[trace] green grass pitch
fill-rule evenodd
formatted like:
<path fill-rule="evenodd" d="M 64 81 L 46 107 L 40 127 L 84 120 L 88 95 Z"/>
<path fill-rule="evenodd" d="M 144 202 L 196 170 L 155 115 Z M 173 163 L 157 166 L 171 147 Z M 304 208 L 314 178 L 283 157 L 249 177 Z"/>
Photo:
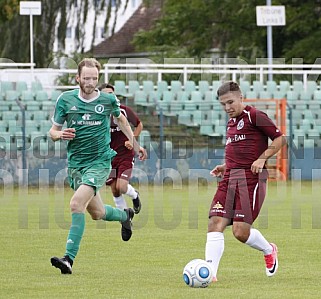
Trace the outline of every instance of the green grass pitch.
<path fill-rule="evenodd" d="M 0 298 L 187 298 L 320 298 L 321 290 L 320 284 L 321 216 L 320 182 L 294 182 L 292 183 L 270 183 L 264 207 L 254 226 L 260 230 L 268 240 L 277 244 L 279 249 L 279 271 L 273 278 L 266 277 L 262 254 L 235 240 L 229 227 L 225 233 L 225 251 L 221 261 L 218 276 L 218 282 L 205 289 L 193 289 L 186 286 L 182 277 L 182 271 L 186 263 L 195 258 L 204 258 L 208 209 L 216 188 L 216 183 L 203 186 L 194 185 L 186 186 L 139 186 L 143 205 L 141 213 L 134 218 L 134 233 L 129 243 L 121 240 L 119 223 L 95 222 L 86 214 L 86 227 L 80 250 L 74 264 L 72 275 L 61 275 L 60 271 L 51 266 L 49 257 L 63 254 L 70 221 L 68 205 L 72 193 L 68 187 L 64 189 L 15 189 L 8 187 L 0 189 Z M 106 203 L 111 203 L 111 191 L 104 188 L 101 192 Z"/>

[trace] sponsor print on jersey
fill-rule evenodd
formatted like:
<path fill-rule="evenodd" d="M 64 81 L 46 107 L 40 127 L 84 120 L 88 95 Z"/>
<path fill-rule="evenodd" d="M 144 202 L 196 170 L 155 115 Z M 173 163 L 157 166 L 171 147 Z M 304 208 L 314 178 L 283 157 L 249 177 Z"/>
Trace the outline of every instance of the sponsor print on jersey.
<path fill-rule="evenodd" d="M 110 132 L 112 133 L 116 132 L 120 132 L 122 130 L 118 127 L 114 128 L 110 128 Z"/>
<path fill-rule="evenodd" d="M 91 116 L 90 114 L 84 114 L 82 117 L 83 120 L 89 120 Z"/>
<path fill-rule="evenodd" d="M 87 113 L 81 116 L 82 120 L 78 120 L 76 121 L 72 120 L 72 124 L 82 125 L 93 126 L 101 125 L 102 123 L 102 121 L 98 120 L 90 120 L 90 119 L 92 115 Z"/>
<path fill-rule="evenodd" d="M 229 143 L 241 141 L 246 139 L 246 135 L 244 134 L 236 135 L 238 134 L 234 135 L 233 137 L 228 137 L 226 140 L 226 145 L 231 144 Z"/>

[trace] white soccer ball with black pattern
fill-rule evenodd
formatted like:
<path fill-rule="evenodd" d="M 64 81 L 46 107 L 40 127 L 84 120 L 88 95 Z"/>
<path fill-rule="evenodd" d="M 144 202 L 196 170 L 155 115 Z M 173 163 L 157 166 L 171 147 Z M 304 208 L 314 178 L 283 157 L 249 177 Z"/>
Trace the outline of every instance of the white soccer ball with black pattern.
<path fill-rule="evenodd" d="M 205 260 L 199 259 L 195 259 L 191 261 L 184 267 L 183 274 L 183 278 L 185 283 L 189 286 L 195 288 L 204 288 L 206 287 L 212 282 L 213 278 L 213 274 L 210 266 Z"/>

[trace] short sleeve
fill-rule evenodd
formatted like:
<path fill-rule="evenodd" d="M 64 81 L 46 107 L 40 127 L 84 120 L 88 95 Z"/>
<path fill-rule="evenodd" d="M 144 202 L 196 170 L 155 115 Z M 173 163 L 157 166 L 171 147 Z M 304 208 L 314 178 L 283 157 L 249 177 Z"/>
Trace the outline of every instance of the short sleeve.
<path fill-rule="evenodd" d="M 113 94 L 108 94 L 108 96 L 109 96 L 111 100 L 112 110 L 111 112 L 114 117 L 119 118 L 121 113 L 120 110 L 120 102 L 117 97 Z"/>
<path fill-rule="evenodd" d="M 269 118 L 267 114 L 259 110 L 255 109 L 253 113 L 251 113 L 251 116 L 253 124 L 262 132 L 268 137 L 272 140 L 283 135 L 279 128 L 277 127 L 273 121 Z"/>
<path fill-rule="evenodd" d="M 64 123 L 66 119 L 67 114 L 66 114 L 64 102 L 61 96 L 57 101 L 55 106 L 53 118 L 52 116 L 52 123 L 58 126 L 63 126 Z"/>
<path fill-rule="evenodd" d="M 127 118 L 128 122 L 132 124 L 135 127 L 137 127 L 141 121 L 140 120 L 137 115 L 130 107 L 126 106 L 125 111 L 126 109 Z"/>

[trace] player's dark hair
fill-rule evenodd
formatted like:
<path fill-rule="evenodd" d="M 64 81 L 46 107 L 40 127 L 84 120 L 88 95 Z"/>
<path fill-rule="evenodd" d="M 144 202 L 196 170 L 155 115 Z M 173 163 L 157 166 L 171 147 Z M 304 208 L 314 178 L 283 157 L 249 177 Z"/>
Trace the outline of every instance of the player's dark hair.
<path fill-rule="evenodd" d="M 239 85 L 235 82 L 233 81 L 229 81 L 224 83 L 218 88 L 217 92 L 217 96 L 220 97 L 230 92 L 237 92 L 241 93 L 241 92 Z"/>
<path fill-rule="evenodd" d="M 101 64 L 94 58 L 84 58 L 78 65 L 78 74 L 80 77 L 81 73 L 81 72 L 84 66 L 89 67 L 94 67 L 98 69 L 98 73 L 101 69 Z"/>
<path fill-rule="evenodd" d="M 108 83 L 102 83 L 98 88 L 100 91 L 106 88 L 108 88 L 112 89 L 113 93 L 115 89 L 114 90 L 114 86 Z"/>

